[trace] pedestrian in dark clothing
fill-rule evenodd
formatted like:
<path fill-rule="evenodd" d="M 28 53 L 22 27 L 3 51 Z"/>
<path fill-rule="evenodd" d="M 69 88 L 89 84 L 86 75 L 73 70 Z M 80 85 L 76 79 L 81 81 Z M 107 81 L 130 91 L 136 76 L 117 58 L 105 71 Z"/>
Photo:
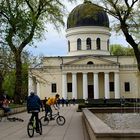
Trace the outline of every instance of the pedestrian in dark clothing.
<path fill-rule="evenodd" d="M 103 101 L 104 99 L 104 104 L 108 103 L 107 102 L 106 98 L 104 96 L 104 98 Z"/>
<path fill-rule="evenodd" d="M 72 100 L 74 106 L 76 102 L 76 99 L 74 98 Z"/>
<path fill-rule="evenodd" d="M 62 97 L 61 101 L 62 105 L 63 107 L 65 103 L 65 99 Z"/>
<path fill-rule="evenodd" d="M 4 111 L 4 113 L 9 113 L 11 110 L 9 106 L 10 101 L 8 100 L 7 96 L 3 94 L 3 95 L 0 96 L 0 109 L 1 107 Z"/>
<path fill-rule="evenodd" d="M 45 97 L 43 101 L 43 104 L 45 110 L 46 108 L 47 97 Z"/>
<path fill-rule="evenodd" d="M 60 106 L 61 101 L 59 97 L 59 99 L 57 101 L 58 106 Z"/>
<path fill-rule="evenodd" d="M 4 113 L 10 113 L 11 111 L 10 107 L 9 106 L 10 101 L 6 98 L 3 100 L 3 104 L 2 107 L 4 111 Z"/>
<path fill-rule="evenodd" d="M 65 101 L 66 105 L 67 107 L 69 103 L 68 97 Z"/>

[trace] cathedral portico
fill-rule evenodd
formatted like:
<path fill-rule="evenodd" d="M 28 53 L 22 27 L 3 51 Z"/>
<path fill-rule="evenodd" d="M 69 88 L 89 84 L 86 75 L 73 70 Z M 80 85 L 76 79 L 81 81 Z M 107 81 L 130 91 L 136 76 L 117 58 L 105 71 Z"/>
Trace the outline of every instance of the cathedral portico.
<path fill-rule="evenodd" d="M 99 99 L 100 97 L 103 98 L 110 99 L 110 92 L 113 92 L 109 90 L 111 89 L 110 88 L 110 73 L 108 72 L 101 72 L 103 73 L 103 77 L 104 81 L 101 82 L 100 83 L 100 79 L 102 80 L 102 76 L 101 74 L 99 78 L 99 72 L 83 72 L 82 71 L 80 81 L 82 78 L 82 85 L 79 86 L 82 88 L 82 95 L 81 99 L 89 99 L 87 98 Z M 71 84 L 72 86 L 72 90 L 71 92 L 72 96 L 70 97 L 77 99 L 77 95 L 79 90 L 77 85 L 79 82 L 78 83 L 79 78 L 77 77 L 78 73 L 79 72 L 71 72 L 71 74 L 65 72 L 65 73 L 62 74 L 62 82 L 63 80 L 62 89 L 63 97 L 66 98 L 68 97 L 68 90 L 67 92 L 68 86 L 67 88 L 68 83 L 72 82 Z M 111 82 L 112 83 L 114 83 L 111 85 L 114 93 L 114 98 L 120 98 L 119 79 L 119 74 L 118 72 L 114 72 L 113 74 L 114 78 L 113 76 L 114 81 Z M 102 94 L 100 93 L 101 91 L 102 90 L 98 89 L 102 87 L 102 82 L 104 83 L 103 89 L 104 87 L 104 93 Z M 89 83 L 89 78 L 91 79 L 89 76 L 92 76 L 92 85 L 90 84 Z M 93 87 L 93 91 L 89 91 L 91 86 Z M 68 81 L 67 79 L 72 79 L 72 81 Z M 68 78 L 68 76 L 73 76 L 70 78 Z M 94 95 L 89 95 L 90 93 L 90 92 Z"/>

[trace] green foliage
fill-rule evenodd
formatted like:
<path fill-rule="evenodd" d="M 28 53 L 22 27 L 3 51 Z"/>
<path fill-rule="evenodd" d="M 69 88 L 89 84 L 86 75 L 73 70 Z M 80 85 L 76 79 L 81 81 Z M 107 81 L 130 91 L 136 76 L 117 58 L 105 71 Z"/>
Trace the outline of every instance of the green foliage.
<path fill-rule="evenodd" d="M 133 8 L 134 11 L 132 12 L 132 16 L 133 17 L 129 18 L 129 25 L 130 29 L 129 27 L 131 34 L 132 32 L 132 34 L 136 39 L 139 43 L 140 41 L 139 37 L 140 39 L 140 1 L 136 4 L 138 5 Z"/>
<path fill-rule="evenodd" d="M 121 31 L 123 34 L 126 40 L 132 48 L 133 48 L 134 52 L 137 62 L 137 66 L 140 72 L 140 52 L 139 47 L 138 47 L 140 42 L 139 38 L 140 26 L 140 1 L 138 0 L 101 0 L 100 2 L 103 9 L 112 16 L 116 19 L 113 25 L 114 26 L 116 31 Z"/>
<path fill-rule="evenodd" d="M 104 10 L 116 19 L 118 20 L 113 23 L 114 30 L 118 32 L 123 30 L 123 29 L 127 28 L 127 29 L 131 36 L 132 35 L 136 42 L 138 41 L 139 42 L 140 23 L 140 1 L 138 0 L 107 0 L 98 0 L 100 1 L 100 5 L 104 8 Z M 126 31 L 125 29 L 124 31 Z"/>
<path fill-rule="evenodd" d="M 12 44 L 17 47 L 19 47 L 25 40 L 29 43 L 33 42 L 34 39 L 38 39 L 42 38 L 44 33 L 47 31 L 47 26 L 45 26 L 49 23 L 53 24 L 58 30 L 61 25 L 64 25 L 63 18 L 65 13 L 64 12 L 64 7 L 63 0 L 55 0 L 51 1 L 45 0 L 1 0 L 0 3 L 0 7 L 1 11 L 0 12 L 0 17 L 1 15 L 0 21 L 2 24 L 1 28 L 0 26 L 0 31 L 3 36 L 3 40 L 7 42 L 9 38 L 8 34 L 11 32 L 12 38 Z M 32 38 L 29 40 L 28 36 Z M 70 0 L 73 1 L 75 0 Z"/>
<path fill-rule="evenodd" d="M 13 98 L 14 94 L 15 82 L 15 62 L 13 58 L 14 55 L 11 52 L 7 47 L 2 47 L 4 48 L 0 48 L 0 53 L 2 57 L 0 59 L 1 68 L 0 66 L 0 72 L 4 71 L 4 73 L 1 73 L 4 79 L 4 81 L 2 81 L 2 86 L 4 91 L 6 91 L 9 96 Z M 22 100 L 23 98 L 24 100 L 27 95 L 28 91 L 28 66 L 32 64 L 33 62 L 33 64 L 37 64 L 39 59 L 39 58 L 37 59 L 29 53 L 27 51 L 23 51 L 25 52 L 22 52 L 22 64 L 23 62 L 22 69 L 22 82 L 23 82 L 21 94 L 21 95 Z"/>
<path fill-rule="evenodd" d="M 7 73 L 11 73 L 11 69 L 14 68 L 15 64 L 14 66 L 13 56 L 12 52 L 10 50 L 7 46 L 2 44 L 0 48 L 0 92 L 1 94 L 4 90 L 3 87 L 3 83 L 5 78 L 7 75 Z"/>
<path fill-rule="evenodd" d="M 128 47 L 125 47 L 121 45 L 117 44 L 112 44 L 114 45 L 110 45 L 110 51 L 111 55 L 125 56 L 130 56 L 128 55 L 133 56 L 134 56 L 134 52 L 132 48 Z"/>
<path fill-rule="evenodd" d="M 15 77 L 15 71 L 10 71 L 12 72 L 7 73 L 4 79 L 3 87 L 6 92 L 7 93 L 9 97 L 13 97 L 14 93 Z"/>
<path fill-rule="evenodd" d="M 33 43 L 35 38 L 36 39 L 41 39 L 46 30 L 47 30 L 46 25 L 49 23 L 53 24 L 58 30 L 61 25 L 64 25 L 63 19 L 64 15 L 64 7 L 63 0 L 49 0 L 51 1 L 45 0 L 1 0 L 0 3 L 0 23 L 2 23 L 0 27 L 1 38 L 1 42 L 6 44 L 11 50 L 14 56 L 15 64 L 15 78 L 16 76 L 15 85 L 15 96 L 14 98 L 18 104 L 19 99 L 22 95 L 22 75 L 23 77 L 22 70 L 22 62 L 21 55 L 23 51 L 24 48 L 28 45 L 34 44 Z M 75 1 L 73 0 L 68 0 L 71 1 Z"/>

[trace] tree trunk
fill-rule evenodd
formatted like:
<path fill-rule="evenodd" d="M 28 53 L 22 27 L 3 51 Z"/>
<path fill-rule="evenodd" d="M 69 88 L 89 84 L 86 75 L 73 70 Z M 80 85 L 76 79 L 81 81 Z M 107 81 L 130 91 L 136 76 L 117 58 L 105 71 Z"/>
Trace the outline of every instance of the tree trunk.
<path fill-rule="evenodd" d="M 137 62 L 139 72 L 140 70 L 140 49 L 139 51 L 138 45 L 133 38 L 129 33 L 128 28 L 127 30 L 127 25 L 126 24 L 122 22 L 121 24 L 121 28 L 123 32 L 127 42 L 132 46 L 134 51 Z"/>
<path fill-rule="evenodd" d="M 22 90 L 22 65 L 21 58 L 21 54 L 17 51 L 15 55 L 16 67 L 16 74 L 15 72 L 16 77 L 15 86 L 15 90 L 14 99 L 15 103 L 20 103 L 21 99 L 22 92 L 21 94 Z"/>
<path fill-rule="evenodd" d="M 3 92 L 3 87 L 2 87 L 4 79 L 2 73 L 0 73 L 0 94 L 4 93 Z"/>
<path fill-rule="evenodd" d="M 126 37 L 127 42 L 133 47 L 134 52 L 137 62 L 139 72 L 140 70 L 140 51 L 138 47 L 138 44 L 134 43 L 130 36 L 128 34 Z"/>
<path fill-rule="evenodd" d="M 137 62 L 139 71 L 140 71 L 140 51 L 137 46 L 136 49 L 134 46 L 133 49 L 134 47 L 134 51 L 136 58 Z"/>

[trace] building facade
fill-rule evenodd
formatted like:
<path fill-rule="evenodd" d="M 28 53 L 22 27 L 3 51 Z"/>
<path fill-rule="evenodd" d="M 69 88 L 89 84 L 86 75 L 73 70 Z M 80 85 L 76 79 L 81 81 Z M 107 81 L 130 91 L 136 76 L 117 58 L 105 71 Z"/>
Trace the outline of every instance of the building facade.
<path fill-rule="evenodd" d="M 29 68 L 29 91 L 36 91 L 41 98 L 53 96 L 57 93 L 64 98 L 87 99 L 91 98 L 94 99 L 98 99 L 102 98 L 111 99 L 109 98 L 117 99 L 121 97 L 130 98 L 139 98 L 140 94 L 140 89 L 139 85 L 140 81 L 139 74 L 135 57 L 131 56 L 114 56 L 110 55 L 109 48 L 109 41 L 110 35 L 109 20 L 107 15 L 105 11 L 89 1 L 87 1 L 75 7 L 71 12 L 68 17 L 67 24 L 66 37 L 68 41 L 68 53 L 66 56 L 48 57 L 43 57 L 43 63 L 40 67 L 36 68 Z"/>

